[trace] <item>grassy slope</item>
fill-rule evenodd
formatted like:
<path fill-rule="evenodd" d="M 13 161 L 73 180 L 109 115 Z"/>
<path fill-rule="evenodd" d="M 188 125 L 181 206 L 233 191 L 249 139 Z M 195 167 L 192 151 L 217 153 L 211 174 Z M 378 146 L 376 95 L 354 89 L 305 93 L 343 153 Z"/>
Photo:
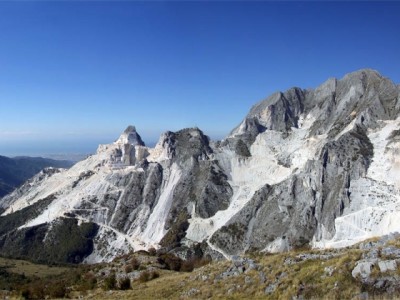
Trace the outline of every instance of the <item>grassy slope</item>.
<path fill-rule="evenodd" d="M 295 257 L 296 253 L 282 254 L 260 257 L 255 260 L 262 266 L 261 271 L 265 273 L 267 278 L 265 282 L 260 282 L 259 271 L 255 270 L 218 281 L 214 281 L 216 276 L 220 274 L 230 266 L 231 262 L 224 262 L 214 263 L 196 270 L 191 273 L 167 273 L 156 279 L 145 283 L 134 283 L 130 291 L 113 291 L 111 296 L 120 299 L 207 299 L 288 299 L 297 295 L 301 282 L 305 287 L 302 293 L 306 299 L 313 298 L 336 297 L 342 299 L 349 299 L 361 293 L 361 286 L 351 275 L 352 268 L 360 253 L 356 251 L 352 251 L 347 254 L 324 262 L 313 260 L 300 263 L 295 266 L 284 265 L 284 261 L 289 257 Z M 110 293 L 98 290 L 92 294 L 91 299 L 109 299 Z M 279 284 L 275 292 L 269 295 L 265 295 L 265 288 L 271 284 L 276 282 L 279 277 Z M 324 268 L 333 266 L 337 268 L 332 276 L 325 276 Z M 246 283 L 246 276 L 250 278 L 251 283 Z M 336 281 L 340 284 L 335 288 Z"/>
<path fill-rule="evenodd" d="M 363 292 L 368 291 L 370 298 L 378 299 L 387 298 L 385 291 L 369 289 L 358 280 L 352 277 L 351 273 L 357 262 L 361 257 L 362 251 L 356 248 L 339 250 L 325 251 L 310 250 L 306 251 L 294 251 L 286 253 L 270 255 L 253 255 L 252 258 L 259 267 L 248 272 L 222 279 L 217 279 L 219 275 L 231 267 L 233 262 L 216 262 L 195 270 L 191 273 L 182 273 L 168 272 L 160 273 L 161 277 L 145 283 L 135 281 L 132 285 L 132 290 L 124 291 L 106 291 L 98 290 L 91 292 L 89 298 L 94 299 L 107 299 L 111 297 L 121 299 L 251 299 L 290 299 L 300 295 L 307 299 L 350 299 L 359 297 Z M 322 259 L 298 259 L 303 255 L 323 255 Z M 384 274 L 388 276 L 400 275 L 400 268 L 395 271 L 390 271 Z M 277 288 L 271 293 L 265 293 L 266 288 L 274 284 Z M 399 291 L 389 296 L 397 300 L 400 295 Z M 400 247 L 399 241 L 388 243 Z M 265 274 L 265 279 L 261 278 L 260 273 Z"/>
<path fill-rule="evenodd" d="M 50 276 L 57 276 L 66 272 L 70 270 L 70 268 L 66 267 L 51 266 L 36 264 L 27 261 L 3 258 L 0 257 L 0 268 L 5 268 L 9 273 L 13 273 L 22 275 L 23 274 L 28 277 L 32 276 L 36 276 L 42 278 Z"/>
<path fill-rule="evenodd" d="M 352 277 L 351 273 L 357 262 L 361 257 L 363 251 L 355 247 L 350 249 L 332 250 L 313 250 L 295 251 L 273 255 L 257 254 L 249 256 L 255 262 L 256 268 L 221 279 L 221 274 L 232 268 L 234 263 L 229 261 L 215 262 L 196 269 L 192 272 L 178 272 L 162 269 L 157 257 L 141 253 L 131 254 L 117 259 L 112 263 L 70 268 L 50 267 L 33 264 L 22 261 L 0 259 L 0 268 L 6 266 L 8 271 L 29 276 L 42 276 L 41 283 L 45 292 L 48 286 L 67 284 L 65 296 L 76 298 L 83 297 L 87 299 L 234 299 L 292 299 L 297 296 L 301 296 L 305 299 L 358 299 L 363 292 L 367 291 L 370 299 L 400 299 L 400 290 L 388 295 L 385 290 L 371 289 L 362 284 L 360 280 Z M 138 277 L 131 279 L 131 290 L 104 290 L 104 283 L 109 274 L 116 274 L 123 277 L 129 274 L 145 272 L 151 270 L 156 270 L 160 277 L 144 282 Z M 395 271 L 380 273 L 376 268 L 372 273 L 371 277 L 386 276 L 400 276 L 400 267 Z M 400 240 L 388 241 L 386 245 L 400 248 Z M 22 294 L 24 290 L 18 290 L 7 295 L 17 297 Z M 127 271 L 127 266 L 133 266 L 132 261 L 137 262 L 133 270 Z M 275 286 L 271 293 L 265 293 L 270 286 Z M 30 290 L 30 285 L 25 283 L 24 288 Z"/>

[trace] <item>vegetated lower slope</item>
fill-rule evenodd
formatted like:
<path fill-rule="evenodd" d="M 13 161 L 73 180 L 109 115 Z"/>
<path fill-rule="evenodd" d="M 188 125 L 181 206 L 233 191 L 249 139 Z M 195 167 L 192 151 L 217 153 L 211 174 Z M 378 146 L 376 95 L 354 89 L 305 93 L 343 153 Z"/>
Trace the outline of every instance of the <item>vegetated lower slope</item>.
<path fill-rule="evenodd" d="M 21 261 L 9 260 L 0 260 L 0 295 L 15 297 L 22 296 L 27 299 L 52 298 L 119 299 L 336 299 L 388 299 L 400 297 L 400 235 L 396 234 L 369 240 L 349 248 L 322 250 L 298 250 L 277 254 L 256 253 L 246 256 L 236 256 L 230 261 L 211 262 L 206 260 L 194 260 L 184 261 L 173 255 L 154 251 L 132 253 L 116 258 L 111 263 L 106 263 L 63 268 L 55 267 L 50 268 Z"/>
<path fill-rule="evenodd" d="M 73 164 L 72 162 L 63 160 L 54 160 L 45 158 L 37 157 L 17 157 L 11 158 L 3 156 L 0 156 L 0 198 L 7 194 L 11 192 L 22 184 L 27 180 L 36 174 L 43 169 L 47 167 L 64 168 L 70 168 Z"/>
<path fill-rule="evenodd" d="M 1 238 L 0 252 L 11 256 L 25 238 L 27 229 L 31 234 L 29 241 L 41 241 L 43 236 L 54 236 L 59 224 L 67 226 L 72 222 L 78 227 L 87 224 L 97 226 L 92 235 L 78 234 L 83 240 L 77 245 L 89 245 L 74 260 L 90 263 L 110 261 L 117 256 L 142 249 L 159 248 L 185 259 L 194 257 L 196 250 L 215 259 L 227 258 L 253 251 L 279 252 L 306 246 L 323 247 L 346 247 L 373 236 L 379 236 L 400 230 L 400 138 L 400 87 L 374 70 L 365 69 L 348 74 L 341 79 L 330 79 L 315 89 L 292 88 L 284 92 L 277 92 L 254 106 L 240 124 L 223 141 L 213 142 L 198 128 L 189 128 L 162 134 L 155 148 L 146 147 L 133 126 L 129 126 L 116 142 L 99 146 L 97 153 L 78 163 L 68 170 L 42 172 L 1 201 L 0 206 L 5 210 L 0 218 L 11 218 L 19 212 L 46 199 L 53 198 L 38 215 L 27 216 L 22 226 L 7 229 Z"/>

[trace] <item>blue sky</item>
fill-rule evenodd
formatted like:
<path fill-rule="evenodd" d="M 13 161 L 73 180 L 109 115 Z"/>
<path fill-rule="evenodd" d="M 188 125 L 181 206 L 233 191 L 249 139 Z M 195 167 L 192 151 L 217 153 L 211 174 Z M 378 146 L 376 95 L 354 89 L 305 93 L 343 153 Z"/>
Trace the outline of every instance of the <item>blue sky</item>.
<path fill-rule="evenodd" d="M 215 139 L 223 137 L 242 120 L 252 105 L 274 92 L 296 86 L 304 88 L 315 87 L 330 77 L 341 77 L 346 73 L 367 67 L 375 69 L 400 84 L 400 2 L 208 2 L 52 1 L 0 1 L 0 154 L 36 154 L 54 152 L 93 152 L 99 143 L 113 142 L 129 123 L 135 125 L 146 143 L 154 143 L 161 132 L 196 126 Z"/>

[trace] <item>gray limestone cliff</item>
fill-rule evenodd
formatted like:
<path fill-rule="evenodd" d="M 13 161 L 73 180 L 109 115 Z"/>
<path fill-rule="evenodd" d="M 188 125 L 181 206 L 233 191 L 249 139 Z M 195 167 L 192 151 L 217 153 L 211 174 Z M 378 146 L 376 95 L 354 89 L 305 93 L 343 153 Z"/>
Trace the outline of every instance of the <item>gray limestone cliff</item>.
<path fill-rule="evenodd" d="M 342 80 L 330 79 L 315 90 L 302 90 L 295 88 L 283 93 L 277 93 L 253 107 L 241 125 L 232 132 L 230 139 L 242 139 L 251 145 L 255 141 L 254 134 L 260 134 L 268 130 L 280 131 L 285 139 L 291 139 L 296 133 L 296 128 L 301 128 L 304 117 L 312 115 L 314 120 L 307 133 L 307 140 L 323 136 L 323 141 L 313 157 L 309 157 L 302 170 L 298 170 L 286 179 L 275 185 L 266 185 L 256 192 L 251 199 L 239 213 L 234 216 L 212 236 L 211 242 L 230 254 L 240 254 L 244 249 L 271 250 L 300 246 L 326 238 L 333 238 L 336 232 L 335 223 L 336 218 L 342 216 L 352 200 L 349 190 L 352 183 L 361 178 L 368 178 L 368 170 L 374 158 L 374 147 L 368 135 L 372 131 L 381 129 L 384 121 L 394 121 L 398 127 L 396 120 L 399 116 L 399 99 L 398 86 L 372 70 L 362 70 L 345 76 Z M 391 158 L 393 162 L 398 160 L 398 150 L 396 156 Z M 250 131 L 249 124 L 256 124 Z M 356 223 L 353 230 L 359 230 Z M 389 144 L 393 141 L 389 135 Z"/>

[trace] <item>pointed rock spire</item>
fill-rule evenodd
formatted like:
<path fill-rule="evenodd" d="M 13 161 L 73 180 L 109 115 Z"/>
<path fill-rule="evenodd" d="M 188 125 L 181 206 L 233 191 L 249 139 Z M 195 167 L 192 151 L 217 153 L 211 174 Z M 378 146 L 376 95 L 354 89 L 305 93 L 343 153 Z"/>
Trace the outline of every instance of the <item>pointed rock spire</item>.
<path fill-rule="evenodd" d="M 140 136 L 137 132 L 135 126 L 129 125 L 121 135 L 117 141 L 116 142 L 116 143 L 121 144 L 129 144 L 134 146 L 138 145 L 142 146 L 146 146 L 145 145 Z"/>

